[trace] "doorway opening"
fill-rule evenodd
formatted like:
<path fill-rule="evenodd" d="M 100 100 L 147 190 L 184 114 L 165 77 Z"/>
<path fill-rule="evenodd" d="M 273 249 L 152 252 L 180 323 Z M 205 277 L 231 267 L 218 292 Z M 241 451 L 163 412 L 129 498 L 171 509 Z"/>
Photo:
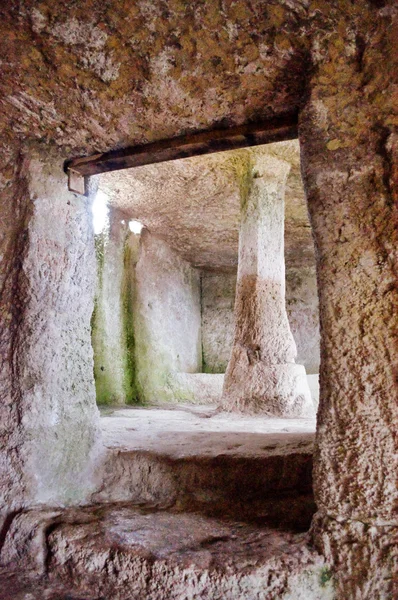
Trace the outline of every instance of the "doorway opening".
<path fill-rule="evenodd" d="M 98 403 L 111 405 L 147 405 L 165 402 L 183 402 L 191 404 L 217 404 L 222 392 L 223 381 L 233 345 L 235 322 L 234 311 L 238 262 L 240 214 L 239 161 L 245 151 L 230 151 L 224 153 L 190 158 L 107 173 L 98 176 L 98 191 L 93 204 L 95 227 L 102 218 L 102 230 L 96 236 L 98 282 L 93 323 L 93 340 Z M 297 347 L 297 362 L 305 367 L 314 401 L 318 400 L 319 342 L 319 322 L 314 250 L 299 167 L 298 141 L 256 147 L 252 154 L 271 153 L 290 163 L 285 193 L 285 228 L 286 304 L 290 327 Z"/>
<path fill-rule="evenodd" d="M 94 207 L 99 203 L 103 229 L 95 234 L 98 278 L 92 325 L 96 387 L 104 442 L 111 452 L 117 451 L 114 472 L 120 472 L 120 460 L 128 480 L 117 484 L 129 498 L 133 490 L 150 489 L 158 495 L 163 475 L 156 479 L 153 460 L 169 473 L 171 480 L 184 481 L 180 491 L 168 490 L 182 505 L 208 514 L 238 516 L 236 511 L 246 519 L 305 531 L 315 510 L 311 477 L 315 415 L 296 418 L 273 418 L 268 414 L 255 415 L 224 411 L 223 402 L 224 383 L 236 338 L 236 300 L 238 292 L 242 206 L 242 184 L 248 157 L 254 160 L 269 156 L 285 165 L 288 172 L 281 201 L 284 232 L 283 296 L 290 328 L 297 348 L 297 364 L 305 368 L 313 402 L 317 405 L 319 358 L 319 322 L 314 250 L 301 177 L 298 141 L 287 141 L 245 150 L 236 150 L 105 173 L 94 176 L 98 187 Z M 194 487 L 183 477 L 186 469 L 198 480 Z M 145 482 L 133 465 L 144 463 Z M 113 468 L 104 488 L 113 491 Z M 281 455 L 287 470 L 280 471 Z"/>

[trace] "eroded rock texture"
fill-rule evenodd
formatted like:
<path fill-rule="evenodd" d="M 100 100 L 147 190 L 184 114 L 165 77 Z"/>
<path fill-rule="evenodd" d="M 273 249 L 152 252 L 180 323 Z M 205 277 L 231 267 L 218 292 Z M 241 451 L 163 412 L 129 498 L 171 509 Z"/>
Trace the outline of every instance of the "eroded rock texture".
<path fill-rule="evenodd" d="M 206 372 L 225 373 L 233 345 L 235 322 L 234 310 L 236 290 L 236 273 L 216 273 L 207 271 L 202 273 L 201 281 L 202 303 L 202 332 L 203 368 Z M 297 349 L 296 363 L 304 365 L 307 374 L 319 374 L 320 351 L 318 296 L 314 259 L 314 265 L 306 267 L 303 265 L 293 268 L 286 264 L 286 307 L 289 324 Z M 290 234 L 285 229 L 285 236 Z"/>
<path fill-rule="evenodd" d="M 302 28 L 308 17 L 306 6 L 299 2 L 290 3 L 271 2 L 265 7 L 262 1 L 212 4 L 151 1 L 136 4 L 95 0 L 70 5 L 67 11 L 64 2 L 46 0 L 38 5 L 33 0 L 11 1 L 2 6 L 1 39 L 4 60 L 1 86 L 4 110 L 3 121 L 8 134 L 43 139 L 68 149 L 75 154 L 101 151 L 140 142 L 171 137 L 185 131 L 232 123 L 238 123 L 296 109 L 305 83 L 302 72 L 309 41 Z M 18 124 L 13 132 L 13 123 Z"/>
<path fill-rule="evenodd" d="M 316 542 L 335 564 L 338 575 L 338 596 L 342 598 L 396 598 L 397 550 L 398 449 L 396 431 L 398 416 L 397 390 L 398 328 L 397 250 L 398 244 L 397 179 L 397 137 L 393 127 L 396 122 L 396 93 L 397 55 L 393 48 L 397 29 L 388 24 L 394 8 L 385 6 L 375 24 L 375 8 L 354 5 L 343 21 L 339 12 L 332 11 L 328 25 L 329 36 L 316 35 L 313 42 L 314 73 L 309 83 L 309 96 L 301 115 L 300 135 L 304 179 L 316 245 L 321 324 L 321 398 L 318 416 L 317 447 L 315 465 L 315 490 L 319 511 L 314 532 Z M 339 21 L 338 34 L 333 28 Z"/>
<path fill-rule="evenodd" d="M 21 556 L 25 569 L 33 567 L 28 557 L 34 558 L 36 571 L 48 576 L 37 582 L 29 597 L 35 600 L 44 597 L 36 594 L 47 587 L 49 600 L 64 598 L 58 594 L 68 592 L 67 598 L 75 597 L 90 600 L 109 598 L 116 600 L 164 600 L 183 600 L 187 598 L 246 600 L 332 600 L 334 595 L 327 568 L 321 556 L 309 547 L 305 535 L 255 527 L 227 519 L 222 521 L 193 514 L 184 514 L 137 507 L 111 504 L 105 507 L 42 513 L 35 511 L 26 514 L 19 522 Z M 10 578 L 7 588 L 0 592 L 0 599 L 9 600 L 13 584 L 18 592 L 24 585 Z M 25 552 L 28 547 L 36 550 L 36 554 Z M 13 599 L 22 597 L 14 594 Z"/>
<path fill-rule="evenodd" d="M 92 409 L 79 400 L 82 385 L 91 399 L 87 371 L 88 327 L 70 377 L 58 372 L 64 365 L 59 353 L 50 361 L 50 348 L 81 319 L 87 325 L 88 305 L 82 307 L 64 281 L 78 277 L 86 245 L 75 255 L 76 230 L 80 241 L 86 213 L 74 196 L 60 193 L 61 211 L 54 196 L 43 204 L 53 228 L 62 223 L 68 234 L 60 244 L 53 231 L 45 254 L 51 258 L 47 289 L 39 269 L 26 281 L 24 265 L 31 264 L 29 223 L 41 223 L 29 193 L 27 154 L 31 141 L 60 149 L 53 167 L 60 175 L 63 158 L 176 135 L 186 131 L 259 119 L 304 107 L 300 117 L 305 182 L 316 241 L 322 336 L 321 399 L 315 475 L 315 489 L 320 511 L 314 538 L 334 565 L 339 600 L 393 598 L 396 514 L 397 340 L 396 208 L 397 166 L 397 10 L 395 0 L 367 1 L 325 0 L 216 3 L 150 1 L 138 3 L 92 1 L 66 4 L 58 0 L 11 0 L 1 5 L 0 36 L 2 62 L 1 95 L 1 263 L 1 380 L 1 467 L 2 501 L 10 509 L 31 498 L 23 449 L 32 442 L 33 462 L 39 455 L 41 428 L 35 418 L 47 422 L 57 454 L 61 440 L 67 450 L 63 473 L 79 472 L 95 435 Z M 45 476 L 47 454 L 39 467 L 42 497 L 50 497 L 61 482 L 60 470 L 52 478 Z M 77 454 L 69 454 L 69 441 L 61 425 L 66 422 L 86 434 L 78 437 Z M 71 390 L 79 363 L 84 371 L 76 396 Z M 46 380 L 47 367 L 55 383 L 39 394 L 39 382 Z M 69 317 L 58 319 L 63 305 L 72 311 Z M 25 378 L 23 390 L 19 382 L 19 369 Z M 47 338 L 47 346 L 38 341 L 40 333 Z M 47 360 L 39 364 L 39 350 Z M 27 418 L 32 439 L 26 436 Z M 69 357 L 70 344 L 63 349 Z"/>
<path fill-rule="evenodd" d="M 17 294 L 23 258 L 26 252 L 27 228 L 31 214 L 31 207 L 28 190 L 28 167 L 21 154 L 15 153 L 8 157 L 8 161 L 3 163 L 8 172 L 8 178 L 1 181 L 1 191 L 0 200 L 2 213 L 0 236 L 1 258 L 0 262 L 1 302 L 0 337 L 1 363 L 0 378 L 0 414 L 1 442 L 0 465 L 0 505 L 3 509 L 21 501 L 24 490 L 23 472 L 20 455 L 20 447 L 19 406 L 20 398 L 13 360 L 14 345 L 23 314 L 24 306 L 23 299 Z"/>
<path fill-rule="evenodd" d="M 12 225 L 3 238 L 5 249 L 1 262 L 7 270 L 3 281 L 2 300 L 2 348 L 3 367 L 2 409 L 4 413 L 1 463 L 1 511 L 16 509 L 33 502 L 77 502 L 84 498 L 91 485 L 87 470 L 95 452 L 98 429 L 92 369 L 93 365 L 90 341 L 90 321 L 93 300 L 95 264 L 87 201 L 67 192 L 61 167 L 31 150 L 29 158 L 25 158 L 19 183 L 13 190 L 17 202 L 16 219 L 8 218 Z M 9 256 L 12 246 L 18 257 Z"/>
<path fill-rule="evenodd" d="M 235 337 L 230 361 L 226 373 L 223 394 L 223 403 L 226 408 L 282 416 L 302 416 L 310 414 L 314 411 L 306 379 L 304 367 L 295 364 L 296 346 L 290 330 L 285 304 L 284 225 L 284 196 L 286 179 L 291 165 L 272 156 L 257 157 L 253 163 L 253 155 L 248 155 L 246 168 L 241 177 L 241 222 L 239 238 L 239 258 L 235 313 Z"/>

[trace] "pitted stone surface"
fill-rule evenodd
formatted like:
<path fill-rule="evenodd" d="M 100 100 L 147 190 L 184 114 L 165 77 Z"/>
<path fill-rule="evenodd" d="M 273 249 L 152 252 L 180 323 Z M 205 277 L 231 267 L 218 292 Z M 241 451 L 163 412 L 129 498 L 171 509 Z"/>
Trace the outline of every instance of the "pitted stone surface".
<path fill-rule="evenodd" d="M 360 29 L 353 30 L 346 20 L 338 34 L 326 44 L 322 33 L 314 37 L 311 51 L 314 70 L 309 84 L 311 91 L 300 117 L 300 137 L 303 175 L 316 248 L 321 324 L 321 388 L 314 467 L 314 488 L 319 511 L 315 518 L 313 532 L 316 545 L 334 564 L 337 572 L 336 591 L 338 597 L 366 600 L 396 598 L 397 564 L 398 442 L 397 433 L 398 301 L 397 268 L 398 224 L 397 167 L 398 163 L 397 112 L 397 54 L 390 44 L 396 38 L 398 14 L 394 3 L 386 3 L 381 11 L 372 14 L 371 4 L 362 7 L 361 18 L 355 22 L 368 36 L 363 49 L 359 51 Z"/>
<path fill-rule="evenodd" d="M 70 503 L 82 501 L 90 488 L 93 465 L 100 451 L 98 421 L 93 374 L 93 355 L 90 340 L 90 320 L 93 307 L 95 276 L 94 242 L 90 221 L 89 200 L 77 197 L 66 189 L 61 165 L 49 150 L 45 156 L 33 151 L 23 164 L 24 198 L 17 199 L 16 214 L 18 231 L 14 231 L 15 272 L 9 271 L 4 280 L 5 285 L 1 311 L 2 347 L 2 410 L 2 443 L 0 465 L 0 514 L 19 509 L 31 503 Z M 10 267 L 8 253 L 3 255 L 5 268 Z"/>
<path fill-rule="evenodd" d="M 370 599 L 395 600 L 398 596 L 398 525 L 393 523 L 369 523 L 351 519 L 345 520 L 338 518 L 329 517 L 325 511 L 321 509 L 314 517 L 311 530 L 312 537 L 316 542 L 316 546 L 328 562 L 339 575 L 336 582 L 336 593 L 338 597 L 360 600 L 365 597 Z"/>
<path fill-rule="evenodd" d="M 342 530 L 350 533 L 351 521 L 376 518 L 375 527 L 392 518 L 396 491 L 395 440 L 396 410 L 396 274 L 394 270 L 396 242 L 397 114 L 397 11 L 394 1 L 322 2 L 242 2 L 199 5 L 173 2 L 166 7 L 161 2 L 127 3 L 105 3 L 98 0 L 82 3 L 10 1 L 1 5 L 0 36 L 2 62 L 1 95 L 1 264 L 2 304 L 1 320 L 2 386 L 1 421 L 7 453 L 2 453 L 1 465 L 6 507 L 30 499 L 20 458 L 21 439 L 16 425 L 24 415 L 24 399 L 15 383 L 14 345 L 26 304 L 20 285 L 31 206 L 23 161 L 29 151 L 26 142 L 37 140 L 47 153 L 51 145 L 61 148 L 58 169 L 65 157 L 161 138 L 204 127 L 255 120 L 308 103 L 300 116 L 304 174 L 316 240 L 323 344 L 318 445 L 315 476 L 317 499 L 327 512 L 337 511 Z M 350 579 L 359 599 L 373 600 L 386 583 L 380 579 L 379 556 L 371 552 L 381 546 L 381 531 L 373 529 L 364 546 L 376 559 L 361 570 L 350 560 L 337 573 L 337 595 L 345 600 L 345 583 Z M 337 566 L 345 537 L 339 532 L 333 556 Z M 344 545 L 352 559 L 355 544 Z M 41 397 L 33 407 L 42 410 Z M 321 527 L 328 536 L 326 521 Z"/>
<path fill-rule="evenodd" d="M 175 0 L 166 4 L 157 0 L 134 3 L 105 3 L 98 0 L 74 4 L 67 8 L 61 0 L 36 3 L 25 0 L 21 3 L 12 1 L 1 7 L 1 54 L 4 58 L 1 92 L 6 136 L 32 137 L 39 140 L 52 141 L 76 154 L 90 153 L 173 136 L 192 130 L 243 122 L 290 111 L 298 106 L 305 84 L 302 74 L 308 41 L 301 29 L 308 18 L 306 6 L 298 1 L 281 4 L 277 2 L 265 6 L 261 1 L 228 3 L 217 6 L 196 1 L 188 5 Z"/>
<path fill-rule="evenodd" d="M 38 581 L 27 597 L 12 595 L 12 578 L 0 591 L 0 600 L 55 598 L 55 590 L 73 598 L 125 600 L 182 600 L 188 598 L 244 600 L 278 600 L 295 598 L 295 600 L 332 600 L 334 596 L 331 582 L 323 580 L 327 567 L 323 560 L 308 544 L 306 535 L 279 531 L 264 527 L 254 527 L 238 521 L 212 519 L 192 514 L 175 513 L 122 505 L 111 505 L 107 507 L 92 507 L 61 512 L 55 518 L 48 517 L 46 530 L 40 540 L 46 555 L 45 562 L 24 573 L 37 573 L 44 566 L 42 582 Z M 31 524 L 42 518 L 39 511 L 28 514 Z M 23 553 L 19 558 L 19 564 L 24 566 Z M 44 594 L 40 584 L 46 586 L 48 593 Z M 0 575 L 0 583 L 8 580 Z"/>

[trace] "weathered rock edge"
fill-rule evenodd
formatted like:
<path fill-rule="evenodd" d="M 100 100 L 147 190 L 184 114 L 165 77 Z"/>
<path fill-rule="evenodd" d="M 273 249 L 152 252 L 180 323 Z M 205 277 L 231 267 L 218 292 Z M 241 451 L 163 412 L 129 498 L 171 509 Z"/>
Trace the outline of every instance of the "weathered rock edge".
<path fill-rule="evenodd" d="M 220 599 L 297 600 L 332 600 L 334 596 L 329 571 L 322 557 L 308 545 L 307 536 L 251 526 L 232 521 L 219 521 L 195 515 L 177 514 L 145 508 L 138 508 L 119 504 L 106 507 L 92 507 L 62 511 L 31 511 L 18 516 L 9 533 L 17 552 L 8 556 L 10 565 L 42 577 L 41 581 L 75 595 L 84 594 L 84 598 L 111 598 L 115 600 L 132 600 L 145 598 L 149 600 L 181 600 L 189 596 L 212 600 Z M 1 600 L 15 599 L 8 589 L 0 593 Z"/>

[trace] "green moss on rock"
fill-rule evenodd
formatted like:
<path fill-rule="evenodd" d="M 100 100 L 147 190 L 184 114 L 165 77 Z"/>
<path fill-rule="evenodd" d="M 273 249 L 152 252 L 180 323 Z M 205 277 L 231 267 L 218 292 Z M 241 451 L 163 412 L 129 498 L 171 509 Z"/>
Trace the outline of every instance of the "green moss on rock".
<path fill-rule="evenodd" d="M 91 321 L 92 339 L 94 354 L 94 374 L 97 403 L 101 405 L 128 404 L 139 404 L 141 400 L 136 381 L 136 371 L 133 306 L 134 280 L 134 259 L 129 241 L 130 233 L 127 228 L 116 235 L 116 239 L 110 239 L 109 229 L 99 235 L 95 236 L 95 241 L 97 265 L 97 292 Z M 110 341 L 106 323 L 106 318 L 111 307 L 107 306 L 109 299 L 104 292 L 105 278 L 109 276 L 109 263 L 113 260 L 121 260 L 120 270 L 121 276 L 116 285 L 120 286 L 119 293 L 115 289 L 115 302 L 120 302 L 120 331 L 116 334 L 119 339 L 112 340 L 116 350 L 114 355 L 108 345 Z"/>
<path fill-rule="evenodd" d="M 134 405 L 142 403 L 137 384 L 137 378 L 135 352 L 134 319 L 133 309 L 134 299 L 133 295 L 134 285 L 134 266 L 133 253 L 127 237 L 125 241 L 124 248 L 123 282 L 122 291 L 122 308 L 124 347 L 124 380 L 123 384 L 125 389 L 126 404 Z"/>

